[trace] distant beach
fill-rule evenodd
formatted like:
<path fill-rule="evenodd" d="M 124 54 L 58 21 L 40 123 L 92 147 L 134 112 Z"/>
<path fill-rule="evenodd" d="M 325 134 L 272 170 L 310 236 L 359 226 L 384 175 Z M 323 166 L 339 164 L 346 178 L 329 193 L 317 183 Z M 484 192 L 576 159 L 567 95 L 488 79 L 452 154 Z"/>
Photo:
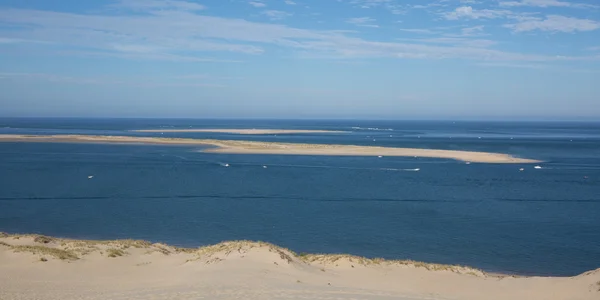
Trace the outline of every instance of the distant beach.
<path fill-rule="evenodd" d="M 411 157 L 421 157 L 451 159 L 467 162 L 480 163 L 535 163 L 540 161 L 532 159 L 519 158 L 506 154 L 500 153 L 429 149 L 381 147 L 377 146 L 364 146 L 321 144 L 287 143 L 228 140 L 201 139 L 148 137 L 116 136 L 72 135 L 17 135 L 5 134 L 0 136 L 0 142 L 42 142 L 85 143 L 128 143 L 184 145 L 200 145 L 215 146 L 216 148 L 205 149 L 204 152 L 237 154 L 267 154 L 290 155 L 317 155 L 340 156 L 388 156 Z"/>
<path fill-rule="evenodd" d="M 180 248 L 162 244 L 136 240 L 93 241 L 64 239 L 35 235 L 13 235 L 0 232 L 0 299 L 152 299 L 156 298 L 165 299 L 282 299 L 389 299 L 410 300 L 442 298 L 471 300 L 490 299 L 527 299 L 531 300 L 598 299 L 600 295 L 600 269 L 572 277 L 522 277 L 490 274 L 470 267 L 433 264 L 411 261 L 398 261 L 367 258 L 349 255 L 298 254 L 290 250 L 269 243 L 245 241 L 234 241 L 198 248 Z"/>
<path fill-rule="evenodd" d="M 347 131 L 319 130 L 297 130 L 275 129 L 145 129 L 143 130 L 130 130 L 133 132 L 161 133 L 225 133 L 247 135 L 255 135 L 278 134 L 299 134 L 322 133 L 350 133 Z"/>

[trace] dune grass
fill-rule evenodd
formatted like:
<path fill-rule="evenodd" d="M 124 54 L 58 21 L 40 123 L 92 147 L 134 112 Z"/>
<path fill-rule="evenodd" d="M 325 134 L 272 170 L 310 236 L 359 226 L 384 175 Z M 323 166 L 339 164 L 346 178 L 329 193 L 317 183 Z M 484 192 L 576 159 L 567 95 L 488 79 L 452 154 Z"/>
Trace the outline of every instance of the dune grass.
<path fill-rule="evenodd" d="M 63 260 L 76 260 L 80 258 L 74 253 L 75 252 L 60 249 L 47 247 L 43 246 L 28 246 L 19 245 L 15 246 L 11 246 L 14 252 L 29 252 L 38 255 L 45 255 L 54 257 Z"/>
<path fill-rule="evenodd" d="M 41 236 L 37 236 L 34 238 L 34 242 L 39 243 L 47 244 L 52 242 L 54 239 L 52 238 L 40 235 Z"/>
<path fill-rule="evenodd" d="M 82 256 L 95 252 L 105 251 L 107 256 L 114 258 L 128 254 L 125 250 L 130 248 L 147 249 L 147 254 L 157 252 L 167 255 L 181 253 L 194 255 L 186 261 L 204 260 L 208 263 L 218 262 L 235 253 L 244 254 L 255 248 L 262 248 L 278 255 L 280 259 L 289 263 L 302 263 L 322 266 L 327 265 L 339 266 L 340 262 L 348 262 L 353 269 L 357 265 L 370 266 L 374 265 L 389 266 L 403 266 L 421 268 L 432 271 L 446 271 L 483 277 L 488 276 L 485 272 L 471 267 L 420 262 L 409 260 L 389 260 L 381 258 L 369 258 L 344 254 L 321 254 L 297 253 L 291 250 L 267 242 L 242 240 L 222 242 L 218 244 L 195 248 L 186 248 L 174 247 L 162 244 L 153 244 L 147 241 L 130 239 L 101 241 L 91 240 L 74 240 L 48 237 L 37 235 L 12 235 L 0 232 L 0 237 L 11 237 L 15 238 L 32 237 L 36 243 L 48 244 L 53 243 L 58 247 L 54 248 L 43 246 L 12 246 L 0 240 L 0 245 L 13 248 L 15 252 L 30 252 L 36 254 L 47 255 L 64 260 L 75 260 Z"/>
<path fill-rule="evenodd" d="M 114 258 L 118 257 L 123 256 L 127 253 L 126 252 L 120 249 L 111 248 L 106 250 L 108 258 L 109 257 Z"/>

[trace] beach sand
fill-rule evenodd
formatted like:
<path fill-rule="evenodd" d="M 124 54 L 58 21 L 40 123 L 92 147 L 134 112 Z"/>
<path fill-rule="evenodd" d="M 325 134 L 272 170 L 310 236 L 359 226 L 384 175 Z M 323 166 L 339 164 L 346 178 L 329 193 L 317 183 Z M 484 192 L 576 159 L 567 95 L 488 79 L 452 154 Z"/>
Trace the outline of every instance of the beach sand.
<path fill-rule="evenodd" d="M 497 153 L 466 151 L 408 148 L 400 148 L 369 146 L 317 144 L 284 143 L 249 141 L 173 138 L 114 136 L 70 135 L 0 135 L 0 142 L 50 142 L 83 143 L 119 143 L 154 144 L 187 145 L 199 145 L 214 146 L 214 148 L 205 149 L 204 152 L 238 154 L 267 154 L 290 155 L 318 155 L 341 156 L 384 156 L 417 157 L 452 159 L 461 161 L 477 163 L 535 163 L 541 161 L 515 157 L 507 154 Z"/>
<path fill-rule="evenodd" d="M 349 133 L 346 131 L 318 130 L 295 130 L 273 129 L 147 129 L 143 130 L 131 130 L 132 132 L 165 133 L 185 133 L 187 132 L 192 133 L 196 132 L 197 133 L 205 132 L 210 133 L 226 133 L 248 135 L 255 135 L 278 134 L 295 134 L 318 133 Z"/>
<path fill-rule="evenodd" d="M 600 299 L 600 269 L 573 277 L 521 277 L 492 275 L 472 268 L 403 261 L 372 260 L 348 255 L 298 255 L 289 250 L 270 244 L 245 241 L 225 242 L 217 245 L 194 249 L 186 249 L 134 240 L 110 241 L 82 241 L 51 238 L 33 235 L 11 235 L 0 233 L 0 300 L 19 299 L 271 299 L 380 299 L 413 300 L 438 299 L 473 300 L 496 299 L 559 300 Z"/>

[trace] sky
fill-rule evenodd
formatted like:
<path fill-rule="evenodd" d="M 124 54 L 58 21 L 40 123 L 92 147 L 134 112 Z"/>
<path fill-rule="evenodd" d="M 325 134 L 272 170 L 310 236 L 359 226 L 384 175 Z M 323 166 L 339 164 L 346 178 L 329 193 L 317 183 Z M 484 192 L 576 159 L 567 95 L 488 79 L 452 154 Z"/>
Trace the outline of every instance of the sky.
<path fill-rule="evenodd" d="M 189 0 L 0 0 L 0 117 L 171 117 L 194 118 L 346 118 L 423 119 L 600 119 L 600 1 L 594 0 Z"/>

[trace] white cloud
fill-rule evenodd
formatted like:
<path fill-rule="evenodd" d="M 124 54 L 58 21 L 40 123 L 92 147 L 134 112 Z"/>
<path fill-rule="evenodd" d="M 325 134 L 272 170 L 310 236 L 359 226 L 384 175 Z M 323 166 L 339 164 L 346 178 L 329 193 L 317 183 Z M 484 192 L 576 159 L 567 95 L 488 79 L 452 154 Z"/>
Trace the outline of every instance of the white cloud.
<path fill-rule="evenodd" d="M 480 25 L 476 26 L 463 28 L 461 30 L 462 36 L 473 36 L 482 34 L 484 30 L 485 25 Z"/>
<path fill-rule="evenodd" d="M 405 7 L 399 4 L 394 0 L 352 0 L 348 2 L 356 7 L 365 9 L 378 8 L 382 8 L 387 10 L 393 14 L 401 14 L 405 13 Z"/>
<path fill-rule="evenodd" d="M 97 77 L 75 77 L 56 74 L 38 73 L 0 73 L 0 79 L 7 80 L 15 79 L 39 81 L 46 81 L 56 83 L 82 84 L 85 85 L 119 85 L 139 87 L 223 87 L 225 85 L 206 82 L 203 82 L 209 77 L 199 78 L 171 78 L 171 80 L 163 78 L 148 78 L 144 77 L 115 79 L 114 77 L 109 78 Z M 185 82 L 184 82 L 180 79 L 185 79 Z"/>
<path fill-rule="evenodd" d="M 297 3 L 293 1 L 289 0 L 286 0 L 283 2 L 289 5 L 296 5 Z"/>
<path fill-rule="evenodd" d="M 494 62 L 483 62 L 477 64 L 478 66 L 487 67 L 492 67 L 513 68 L 517 68 L 536 69 L 544 69 L 547 67 L 546 66 L 538 64 L 516 63 Z"/>
<path fill-rule="evenodd" d="M 161 9 L 171 9 L 193 11 L 202 10 L 206 7 L 197 3 L 184 1 L 172 0 L 118 0 L 118 3 L 113 5 L 115 7 L 119 7 L 132 9 L 136 10 Z"/>
<path fill-rule="evenodd" d="M 435 34 L 436 32 L 430 29 L 414 28 L 400 28 L 402 29 L 398 29 L 398 30 L 411 33 L 422 34 Z"/>
<path fill-rule="evenodd" d="M 485 48 L 490 47 L 498 43 L 495 41 L 484 39 L 473 39 L 457 37 L 440 37 L 438 38 L 418 39 L 412 41 L 417 41 L 425 43 L 438 44 L 445 45 L 443 44 L 458 46 L 462 46 L 478 48 Z"/>
<path fill-rule="evenodd" d="M 45 42 L 41 41 L 34 40 L 30 40 L 15 38 L 10 38 L 0 37 L 0 44 L 13 44 L 32 43 L 37 43 L 46 44 Z"/>
<path fill-rule="evenodd" d="M 505 10 L 482 9 L 480 10 L 474 9 L 470 6 L 463 6 L 457 8 L 453 11 L 442 13 L 443 17 L 449 20 L 457 20 L 462 18 L 473 19 L 482 19 L 486 18 L 490 19 L 504 17 L 508 15 L 512 14 L 512 12 Z"/>
<path fill-rule="evenodd" d="M 449 5 L 444 2 L 448 2 L 443 0 L 441 1 L 436 1 L 425 4 L 415 4 L 407 6 L 413 9 L 425 9 L 435 7 L 442 7 L 447 6 Z M 461 3 L 469 4 L 472 3 L 476 3 L 473 1 L 465 0 L 461 0 Z"/>
<path fill-rule="evenodd" d="M 265 3 L 256 1 L 249 1 L 251 2 L 247 2 L 251 5 L 258 8 L 259 7 L 265 7 L 266 5 Z"/>
<path fill-rule="evenodd" d="M 539 30 L 541 31 L 560 32 L 590 31 L 592 31 L 600 28 L 600 22 L 594 20 L 573 18 L 557 15 L 548 15 L 546 19 L 534 18 L 522 21 L 517 23 L 504 25 L 504 27 L 512 29 L 515 32 L 523 32 Z"/>
<path fill-rule="evenodd" d="M 511 7 L 519 6 L 546 7 L 563 7 L 584 8 L 595 8 L 599 6 L 597 6 L 588 4 L 568 2 L 567 1 L 551 0 L 522 0 L 518 1 L 507 1 L 499 2 L 500 6 Z"/>
<path fill-rule="evenodd" d="M 381 58 L 462 59 L 490 61 L 548 61 L 586 58 L 564 57 L 516 53 L 484 48 L 485 41 L 478 44 L 467 42 L 434 45 L 422 42 L 405 43 L 371 40 L 355 37 L 355 33 L 329 30 L 310 30 L 275 24 L 252 22 L 240 19 L 216 17 L 184 11 L 163 10 L 141 15 L 131 15 L 83 14 L 21 9 L 0 9 L 0 22 L 9 25 L 11 29 L 0 29 L 0 36 L 6 39 L 38 40 L 60 45 L 62 49 L 73 47 L 70 52 L 79 55 L 111 56 L 126 59 L 154 59 L 174 61 L 232 61 L 226 59 L 227 52 L 232 52 L 258 55 L 264 52 L 264 47 L 279 47 L 300 55 L 329 58 L 348 59 Z M 371 18 L 354 19 L 354 23 L 371 25 Z M 33 45 L 30 47 L 39 47 L 44 45 Z M 209 53 L 212 57 L 205 57 Z"/>
<path fill-rule="evenodd" d="M 350 3 L 357 6 L 361 8 L 370 8 L 384 6 L 390 4 L 394 2 L 393 0 L 351 0 Z"/>
<path fill-rule="evenodd" d="M 378 28 L 379 26 L 377 24 L 373 24 L 376 20 L 372 18 L 368 17 L 358 17 L 356 18 L 351 18 L 345 21 L 348 22 L 346 23 L 352 24 L 357 26 L 366 27 Z"/>
<path fill-rule="evenodd" d="M 282 11 L 274 10 L 267 10 L 260 13 L 268 17 L 272 20 L 280 20 L 293 15 L 293 14 Z"/>
<path fill-rule="evenodd" d="M 206 57 L 190 56 L 165 53 L 146 53 L 124 52 L 111 51 L 93 50 L 70 50 L 68 51 L 61 51 L 56 53 L 59 55 L 65 55 L 71 57 L 75 56 L 86 57 L 110 57 L 131 60 L 154 60 L 159 61 L 182 62 L 223 63 L 240 63 L 241 61 L 237 60 L 221 59 Z"/>

